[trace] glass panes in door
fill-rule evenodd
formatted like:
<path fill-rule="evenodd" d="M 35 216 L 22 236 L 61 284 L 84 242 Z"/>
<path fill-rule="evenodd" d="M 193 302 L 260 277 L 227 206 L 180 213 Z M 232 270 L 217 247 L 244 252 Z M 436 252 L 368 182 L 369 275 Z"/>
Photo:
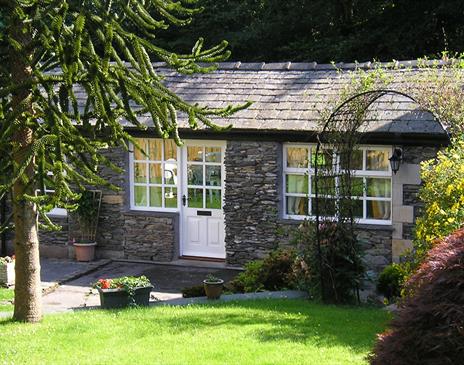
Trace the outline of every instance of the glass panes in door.
<path fill-rule="evenodd" d="M 219 146 L 187 146 L 187 167 L 186 171 L 187 183 L 187 205 L 189 208 L 210 209 L 222 209 L 222 181 L 223 177 L 222 166 L 222 148 Z"/>

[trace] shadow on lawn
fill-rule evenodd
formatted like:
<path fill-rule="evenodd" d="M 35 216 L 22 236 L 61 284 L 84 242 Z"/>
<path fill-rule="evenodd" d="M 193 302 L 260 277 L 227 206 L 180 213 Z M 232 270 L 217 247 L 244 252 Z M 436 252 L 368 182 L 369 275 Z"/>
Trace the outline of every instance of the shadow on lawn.
<path fill-rule="evenodd" d="M 205 311 L 204 315 L 200 313 L 185 315 L 180 315 L 174 320 L 160 317 L 159 322 L 177 330 L 186 329 L 197 329 L 221 326 L 252 326 L 250 336 L 263 342 L 270 342 L 285 341 L 306 343 L 310 342 L 318 346 L 326 346 L 330 347 L 338 345 L 347 346 L 358 352 L 364 352 L 372 347 L 376 334 L 383 331 L 388 319 L 388 314 L 372 308 L 345 307 L 315 304 L 308 301 L 293 301 L 283 300 L 269 302 L 269 306 L 263 305 L 264 301 L 247 301 L 212 304 L 200 309 Z M 213 312 L 215 308 L 228 308 L 232 309 L 241 308 L 249 310 L 245 314 L 225 313 L 217 314 Z"/>

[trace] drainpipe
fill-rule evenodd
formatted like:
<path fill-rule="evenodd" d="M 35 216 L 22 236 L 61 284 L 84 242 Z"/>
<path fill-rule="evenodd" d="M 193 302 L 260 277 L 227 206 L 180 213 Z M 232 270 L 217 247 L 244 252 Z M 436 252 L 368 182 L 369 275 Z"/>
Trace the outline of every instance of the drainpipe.
<path fill-rule="evenodd" d="M 1 199 L 0 208 L 0 226 L 4 226 L 3 225 L 6 221 L 6 196 L 5 196 Z M 6 230 L 1 233 L 0 242 L 1 240 L 1 256 L 6 256 L 7 254 L 6 239 Z"/>

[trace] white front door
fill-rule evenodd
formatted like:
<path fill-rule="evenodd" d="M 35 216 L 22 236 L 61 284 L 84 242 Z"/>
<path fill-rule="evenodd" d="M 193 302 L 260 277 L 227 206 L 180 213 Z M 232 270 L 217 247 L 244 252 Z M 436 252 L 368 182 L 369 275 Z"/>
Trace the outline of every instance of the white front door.
<path fill-rule="evenodd" d="M 223 207 L 225 170 L 224 166 L 224 154 L 226 145 L 224 141 L 191 141 L 186 141 L 183 149 L 182 168 L 183 177 L 182 190 L 182 215 L 181 219 L 182 225 L 182 256 L 193 256 L 219 258 L 225 258 L 225 245 L 224 241 L 225 231 Z"/>

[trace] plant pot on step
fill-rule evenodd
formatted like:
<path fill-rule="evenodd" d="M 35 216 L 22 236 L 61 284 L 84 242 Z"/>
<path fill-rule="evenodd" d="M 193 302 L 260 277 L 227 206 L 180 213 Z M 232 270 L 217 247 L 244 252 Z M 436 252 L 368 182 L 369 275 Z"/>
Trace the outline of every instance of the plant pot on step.
<path fill-rule="evenodd" d="M 74 242 L 75 254 L 76 260 L 82 262 L 86 262 L 93 261 L 95 258 L 95 250 L 96 242 Z"/>
<path fill-rule="evenodd" d="M 97 232 L 102 195 L 102 191 L 85 190 L 80 192 L 80 198 L 76 201 L 77 209 L 73 213 L 72 220 L 74 225 L 73 230 L 74 238 L 72 239 L 74 246 L 76 260 L 86 262 L 95 260 L 95 251 Z"/>
<path fill-rule="evenodd" d="M 216 279 L 215 281 L 211 281 L 211 280 L 206 279 L 204 280 L 203 281 L 204 287 L 206 294 L 207 298 L 212 300 L 219 299 L 222 293 L 223 289 L 224 280 L 220 279 Z"/>

